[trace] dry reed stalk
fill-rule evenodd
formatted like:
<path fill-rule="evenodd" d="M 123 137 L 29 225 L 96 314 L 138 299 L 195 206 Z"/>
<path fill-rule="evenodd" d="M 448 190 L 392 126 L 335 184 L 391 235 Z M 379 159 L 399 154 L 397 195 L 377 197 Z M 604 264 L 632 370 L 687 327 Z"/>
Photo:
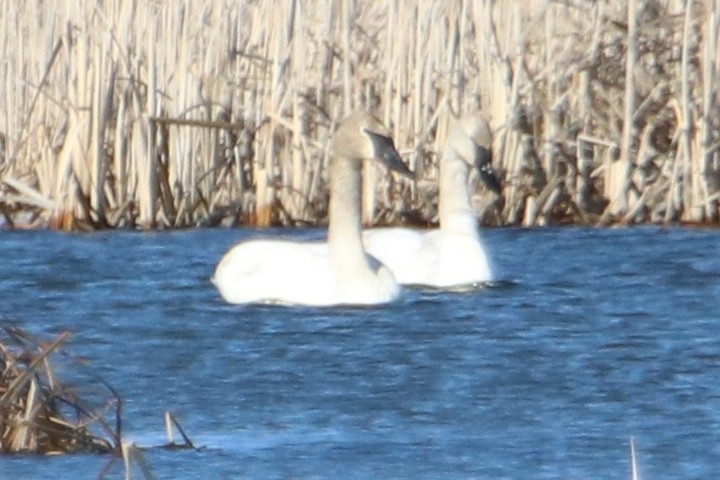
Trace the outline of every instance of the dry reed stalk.
<path fill-rule="evenodd" d="M 132 473 L 134 470 L 133 466 L 136 464 L 144 480 L 154 480 L 157 478 L 154 474 L 150 465 L 141 449 L 133 442 L 127 442 L 122 444 L 121 449 L 124 467 L 125 476 L 125 480 L 131 480 L 133 477 Z M 99 477 L 104 479 L 104 473 Z"/>
<path fill-rule="evenodd" d="M 141 227 L 150 228 L 156 225 L 157 188 L 156 177 L 157 172 L 156 168 L 157 156 L 156 146 L 157 142 L 157 131 L 156 124 L 149 119 L 160 114 L 157 102 L 159 92 L 157 68 L 158 28 L 158 24 L 154 23 L 151 31 L 147 38 L 148 68 L 147 92 L 144 111 L 142 115 L 142 128 L 146 133 L 145 149 L 146 155 L 142 158 L 136 158 L 138 178 L 138 207 L 139 213 L 138 222 Z"/>
<path fill-rule="evenodd" d="M 717 151 L 713 146 L 713 132 L 717 123 L 712 112 L 716 106 L 717 96 L 716 88 L 719 57 L 717 53 L 720 49 L 720 0 L 705 0 L 705 11 L 709 12 L 704 25 L 704 41 L 702 45 L 702 86 L 703 90 L 701 123 L 698 138 L 701 142 L 699 147 L 702 151 L 702 155 L 698 157 L 701 166 L 695 177 L 699 185 L 694 201 L 693 208 L 699 209 L 697 216 L 699 221 L 707 218 L 714 222 L 719 220 L 718 202 L 710 199 L 711 192 L 717 191 L 720 186 L 720 182 L 715 181 L 711 175 L 713 168 L 713 160 Z"/>
<path fill-rule="evenodd" d="M 695 30 L 701 29 L 704 41 L 698 54 L 701 64 L 697 77 L 698 88 L 699 92 L 696 96 L 701 97 L 696 100 L 695 125 L 691 140 L 693 149 L 691 188 L 686 212 L 690 213 L 691 221 L 695 223 L 701 222 L 707 218 L 714 219 L 718 217 L 717 203 L 713 204 L 709 199 L 711 191 L 716 191 L 718 186 L 717 177 L 712 174 L 715 169 L 712 160 L 712 132 L 717 124 L 715 116 L 713 103 L 716 96 L 716 69 L 713 61 L 712 54 L 708 53 L 708 45 L 717 44 L 718 38 L 718 13 L 714 5 L 707 4 L 710 10 L 703 22 L 700 13 L 696 13 Z"/>
<path fill-rule="evenodd" d="M 52 201 L 30 186 L 21 181 L 20 181 L 8 176 L 3 181 L 6 185 L 17 191 L 17 198 L 9 198 L 6 194 L 6 201 L 22 203 L 44 209 L 53 209 L 55 205 Z"/>
<path fill-rule="evenodd" d="M 100 480 L 105 478 L 112 470 L 113 465 L 118 461 L 122 461 L 123 469 L 125 478 L 129 479 L 133 478 L 134 472 L 139 472 L 142 478 L 149 480 L 157 478 L 154 473 L 151 465 L 148 461 L 144 452 L 150 449 L 183 450 L 196 448 L 186 432 L 175 416 L 167 410 L 164 415 L 165 426 L 168 443 L 155 447 L 140 447 L 134 442 L 121 442 L 119 447 L 106 463 L 97 478 Z M 183 443 L 176 443 L 174 435 L 175 428 L 183 439 Z"/>
<path fill-rule="evenodd" d="M 167 446 L 170 448 L 195 448 L 193 443 L 175 416 L 170 412 L 166 412 L 164 417 L 165 421 L 166 433 L 168 440 Z M 174 433 L 173 435 L 174 428 L 178 430 L 183 440 L 183 444 L 177 444 L 174 439 Z"/>
<path fill-rule="evenodd" d="M 635 447 L 634 440 L 631 436 L 630 441 L 631 465 L 631 480 L 638 480 L 640 479 L 638 471 L 638 467 L 637 465 Z"/>
<path fill-rule="evenodd" d="M 693 146 L 693 130 L 695 126 L 692 104 L 690 78 L 690 66 L 691 30 L 694 26 L 693 17 L 693 2 L 687 2 L 683 22 L 683 34 L 680 73 L 680 106 L 679 131 L 680 135 L 678 152 L 680 157 L 676 161 L 680 160 L 678 172 L 682 172 L 682 196 L 678 200 L 678 205 L 668 205 L 676 208 L 668 209 L 667 219 L 676 218 L 684 205 L 688 206 L 683 215 L 689 220 L 694 220 L 692 205 L 699 203 L 692 201 L 696 194 L 693 188 L 694 178 L 695 153 Z"/>
<path fill-rule="evenodd" d="M 112 65 L 108 65 L 108 58 L 104 52 L 109 51 L 110 39 L 106 34 L 102 46 L 98 45 L 95 55 L 99 60 L 99 64 L 95 72 L 92 106 L 93 125 L 91 135 L 91 148 L 90 157 L 93 168 L 92 184 L 94 191 L 92 206 L 94 212 L 97 217 L 96 221 L 101 225 L 107 225 L 107 220 L 105 215 L 106 197 L 105 193 L 106 185 L 107 159 L 105 154 L 107 126 L 110 121 L 113 104 L 114 87 L 116 71 Z M 107 85 L 104 84 L 107 78 Z"/>
<path fill-rule="evenodd" d="M 456 113 L 482 108 L 490 113 L 497 163 L 506 187 L 502 201 L 493 206 L 501 223 L 652 221 L 717 221 L 720 184 L 717 81 L 718 37 L 718 0 L 695 1 L 688 10 L 684 0 L 600 2 L 439 2 L 318 0 L 311 7 L 296 1 L 139 3 L 126 0 L 104 2 L 60 0 L 49 5 L 35 0 L 0 5 L 1 43 L 8 54 L 0 71 L 1 179 L 14 178 L 53 203 L 53 207 L 31 203 L 5 182 L 0 182 L 0 208 L 13 224 L 52 225 L 62 228 L 140 227 L 144 228 L 255 222 L 261 224 L 323 223 L 327 199 L 324 174 L 333 119 L 356 107 L 370 108 L 392 127 L 397 145 L 420 175 L 420 184 L 396 190 L 385 176 L 367 172 L 365 221 L 402 218 L 400 208 L 422 212 L 421 222 L 432 222 L 436 192 L 424 189 L 437 177 L 437 159 L 443 136 L 442 122 L 433 128 L 433 117 L 445 107 Z M 553 208 L 537 215 L 524 208 L 540 199 L 545 183 L 561 177 Z M 243 129 L 164 127 L 151 119 L 242 124 Z M 615 160 L 604 146 L 580 147 L 579 135 L 620 146 Z"/>
<path fill-rule="evenodd" d="M 632 161 L 631 157 L 634 138 L 634 117 L 636 105 L 635 98 L 637 93 L 635 86 L 636 65 L 638 56 L 638 9 L 636 0 L 627 0 L 627 45 L 625 57 L 625 78 L 623 104 L 624 112 L 620 145 L 620 158 L 612 163 L 606 171 L 606 181 L 607 197 L 611 200 L 605 214 L 616 215 L 628 209 L 628 193 L 630 185 L 630 176 L 632 168 Z"/>
<path fill-rule="evenodd" d="M 66 331 L 50 343 L 41 342 L 23 331 L 15 328 L 3 328 L 4 337 L 0 343 L 0 364 L 2 372 L 0 379 L 0 453 L 43 453 L 112 452 L 119 438 L 119 426 L 113 431 L 103 418 L 103 412 L 112 404 L 119 404 L 119 398 L 112 392 L 114 399 L 104 407 L 92 408 L 55 377 L 49 358 L 67 341 L 70 335 Z M 64 408 L 73 410 L 78 419 L 72 422 L 67 420 Z M 113 439 L 103 438 L 92 431 L 97 426 Z"/>

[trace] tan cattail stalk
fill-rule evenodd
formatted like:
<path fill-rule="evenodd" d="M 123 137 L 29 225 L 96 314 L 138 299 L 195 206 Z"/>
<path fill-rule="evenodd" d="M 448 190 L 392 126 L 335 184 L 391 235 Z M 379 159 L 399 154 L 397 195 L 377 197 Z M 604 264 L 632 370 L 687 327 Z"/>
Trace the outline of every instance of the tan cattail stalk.
<path fill-rule="evenodd" d="M 719 0 L 646 2 L 627 0 L 617 2 L 493 1 L 318 0 L 312 6 L 300 1 L 264 0 L 253 2 L 167 2 L 30 0 L 0 4 L 0 50 L 6 53 L 0 71 L 0 223 L 63 228 L 118 226 L 146 228 L 202 225 L 323 223 L 327 209 L 326 146 L 334 121 L 355 108 L 369 108 L 392 128 L 397 146 L 422 182 L 397 186 L 381 172 L 367 171 L 364 212 L 366 223 L 402 220 L 408 207 L 421 223 L 433 222 L 438 154 L 444 137 L 443 115 L 485 109 L 493 130 L 494 163 L 504 179 L 503 199 L 493 204 L 498 223 L 527 224 L 567 222 L 717 221 L 717 81 L 720 11 Z M 38 202 L 4 182 L 6 178 L 20 182 L 50 203 Z M 558 175 L 563 180 L 551 196 L 542 193 Z M 157 123 L 161 117 L 178 123 Z"/>
<path fill-rule="evenodd" d="M 716 94 L 717 79 L 720 45 L 720 0 L 705 0 L 705 11 L 708 16 L 705 22 L 702 48 L 703 60 L 703 69 L 702 86 L 703 90 L 702 113 L 699 136 L 701 140 L 702 155 L 697 159 L 701 162 L 699 169 L 695 174 L 694 180 L 697 186 L 694 190 L 696 194 L 693 199 L 693 208 L 700 208 L 700 215 L 703 220 L 718 222 L 717 200 L 713 202 L 710 197 L 716 194 L 717 185 L 714 189 L 709 185 L 708 176 L 712 174 L 712 163 L 717 154 L 717 149 L 713 145 L 713 119 L 718 107 Z"/>
<path fill-rule="evenodd" d="M 606 212 L 615 215 L 627 211 L 632 167 L 632 156 L 635 132 L 634 123 L 634 116 L 636 105 L 635 69 L 638 55 L 638 33 L 637 4 L 636 0 L 627 0 L 627 21 L 628 25 L 627 40 L 627 48 L 625 66 L 624 103 L 624 110 L 622 134 L 619 160 L 612 163 L 606 172 L 607 192 L 610 203 Z"/>

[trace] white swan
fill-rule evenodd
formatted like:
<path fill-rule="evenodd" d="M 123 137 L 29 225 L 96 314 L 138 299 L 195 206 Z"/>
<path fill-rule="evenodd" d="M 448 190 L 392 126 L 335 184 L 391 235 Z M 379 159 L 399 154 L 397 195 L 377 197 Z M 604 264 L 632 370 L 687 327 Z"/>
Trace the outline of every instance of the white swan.
<path fill-rule="evenodd" d="M 367 251 L 391 269 L 397 280 L 402 284 L 446 288 L 470 286 L 492 280 L 492 271 L 480 238 L 468 190 L 468 176 L 471 168 L 478 168 L 481 180 L 496 193 L 500 193 L 500 183 L 491 164 L 491 132 L 488 123 L 480 113 L 473 113 L 451 122 L 446 143 L 440 163 L 439 212 L 440 228 L 431 231 L 406 228 L 386 228 L 367 230 L 363 232 L 364 243 Z"/>
<path fill-rule="evenodd" d="M 378 158 L 391 169 L 407 174 L 411 173 L 400 159 L 388 130 L 373 116 L 365 112 L 355 112 L 343 120 L 335 131 L 331 144 L 328 242 L 298 242 L 278 240 L 252 240 L 238 244 L 225 254 L 216 268 L 213 281 L 223 298 L 229 303 L 238 304 L 259 302 L 319 306 L 340 305 L 367 305 L 391 302 L 399 296 L 401 289 L 390 270 L 365 253 L 361 236 L 360 202 L 362 161 Z"/>

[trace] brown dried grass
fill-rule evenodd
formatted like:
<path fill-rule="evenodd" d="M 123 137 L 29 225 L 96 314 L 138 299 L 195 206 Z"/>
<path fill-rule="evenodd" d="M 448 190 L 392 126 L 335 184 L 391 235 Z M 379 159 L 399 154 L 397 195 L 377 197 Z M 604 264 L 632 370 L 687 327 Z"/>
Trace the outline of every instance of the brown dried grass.
<path fill-rule="evenodd" d="M 327 140 L 337 119 L 353 108 L 370 108 L 393 127 L 396 143 L 423 181 L 415 185 L 395 185 L 380 172 L 369 172 L 364 207 L 365 223 L 409 221 L 433 222 L 437 198 L 423 186 L 434 183 L 446 114 L 483 108 L 490 114 L 495 133 L 495 161 L 506 182 L 502 200 L 481 193 L 482 216 L 487 223 L 535 225 L 565 223 L 717 222 L 720 191 L 720 130 L 717 71 L 720 60 L 720 0 L 518 1 L 409 2 L 404 0 L 209 2 L 59 1 L 51 3 L 32 1 L 3 3 L 0 9 L 1 42 L 6 55 L 0 68 L 0 217 L 9 226 L 52 226 L 58 228 L 169 228 L 240 223 L 302 225 L 325 221 Z"/>
<path fill-rule="evenodd" d="M 17 328 L 5 327 L 0 330 L 0 453 L 28 453 L 51 454 L 76 453 L 108 453 L 114 451 L 119 439 L 119 419 L 113 429 L 104 417 L 111 407 L 119 408 L 119 399 L 110 388 L 111 398 L 107 403 L 97 408 L 92 407 L 72 389 L 58 379 L 49 357 L 57 354 L 70 336 L 68 332 L 63 333 L 51 342 L 44 342 Z M 74 418 L 69 418 L 69 413 L 73 414 Z"/>

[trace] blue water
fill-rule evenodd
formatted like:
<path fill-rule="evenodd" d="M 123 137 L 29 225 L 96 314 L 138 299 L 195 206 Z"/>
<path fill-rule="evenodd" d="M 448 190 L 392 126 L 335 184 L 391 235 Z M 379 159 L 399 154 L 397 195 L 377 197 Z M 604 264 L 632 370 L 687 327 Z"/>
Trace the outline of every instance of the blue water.
<path fill-rule="evenodd" d="M 74 334 L 67 350 L 87 360 L 89 370 L 114 386 L 125 400 L 124 437 L 148 448 L 166 443 L 162 413 L 169 409 L 177 416 L 199 449 L 178 451 L 150 448 L 144 453 L 157 478 L 272 479 L 531 479 L 630 479 L 630 437 L 634 438 L 641 479 L 720 479 L 720 231 L 647 228 L 605 230 L 568 228 L 536 230 L 498 229 L 483 232 L 500 281 L 485 290 L 461 294 L 411 290 L 400 303 L 388 307 L 312 309 L 263 306 L 226 306 L 208 280 L 221 254 L 239 239 L 262 235 L 259 231 L 224 230 L 145 234 L 124 232 L 74 235 L 40 232 L 0 233 L 0 321 L 48 338 L 68 329 Z M 45 479 L 95 479 L 110 457 L 98 455 L 57 457 L 17 456 L 0 458 L 0 478 Z M 319 231 L 275 233 L 298 238 L 319 237 Z M 122 465 L 114 464 L 109 478 L 123 478 Z"/>

